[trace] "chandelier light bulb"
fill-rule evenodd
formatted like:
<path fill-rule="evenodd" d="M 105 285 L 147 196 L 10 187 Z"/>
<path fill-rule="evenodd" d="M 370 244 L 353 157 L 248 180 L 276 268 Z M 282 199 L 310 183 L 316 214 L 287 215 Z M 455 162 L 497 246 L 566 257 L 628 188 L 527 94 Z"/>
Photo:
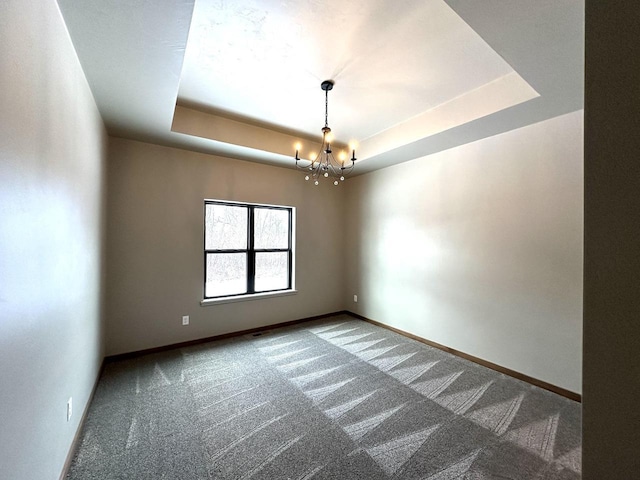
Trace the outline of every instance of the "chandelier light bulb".
<path fill-rule="evenodd" d="M 342 175 L 340 178 L 341 181 L 344 181 L 345 179 L 344 175 L 343 177 Z"/>
<path fill-rule="evenodd" d="M 310 177 L 308 176 L 310 175 L 306 175 L 305 178 L 306 181 L 308 181 Z"/>
<path fill-rule="evenodd" d="M 324 175 L 325 178 L 329 176 L 328 172 L 325 172 Z"/>
<path fill-rule="evenodd" d="M 319 181 L 317 179 L 314 183 L 316 186 L 319 185 Z"/>
<path fill-rule="evenodd" d="M 335 187 L 336 186 L 340 183 L 336 180 L 334 182 Z"/>

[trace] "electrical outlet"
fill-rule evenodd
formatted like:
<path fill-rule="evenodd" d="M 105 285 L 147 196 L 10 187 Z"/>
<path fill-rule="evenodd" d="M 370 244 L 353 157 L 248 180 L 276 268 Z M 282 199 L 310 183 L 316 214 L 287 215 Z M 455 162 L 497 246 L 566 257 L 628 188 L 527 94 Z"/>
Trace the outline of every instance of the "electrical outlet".
<path fill-rule="evenodd" d="M 189 325 L 189 316 L 187 315 L 183 316 L 182 317 L 182 325 Z"/>
<path fill-rule="evenodd" d="M 358 296 L 354 294 L 353 299 L 353 300 L 356 304 L 358 301 Z"/>
<path fill-rule="evenodd" d="M 72 398 L 71 396 L 68 400 L 67 405 L 67 421 L 71 421 L 70 420 L 72 416 Z"/>

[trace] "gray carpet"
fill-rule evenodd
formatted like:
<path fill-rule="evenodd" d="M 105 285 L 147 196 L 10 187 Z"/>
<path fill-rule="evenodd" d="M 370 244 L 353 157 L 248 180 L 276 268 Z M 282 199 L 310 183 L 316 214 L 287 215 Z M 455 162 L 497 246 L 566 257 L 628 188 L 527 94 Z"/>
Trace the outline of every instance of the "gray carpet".
<path fill-rule="evenodd" d="M 68 479 L 383 479 L 564 480 L 581 478 L 581 409 L 580 404 L 346 315 L 273 330 L 256 337 L 249 335 L 106 364 L 86 420 L 79 448 L 69 472 Z"/>

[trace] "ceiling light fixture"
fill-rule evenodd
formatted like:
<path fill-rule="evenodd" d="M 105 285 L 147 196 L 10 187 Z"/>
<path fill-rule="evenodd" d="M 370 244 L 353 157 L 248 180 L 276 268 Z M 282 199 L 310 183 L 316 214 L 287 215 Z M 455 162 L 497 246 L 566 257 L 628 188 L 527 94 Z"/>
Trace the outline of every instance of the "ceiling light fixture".
<path fill-rule="evenodd" d="M 328 92 L 334 87 L 334 80 L 326 80 L 321 83 L 321 88 L 325 93 L 325 124 L 322 130 L 322 145 L 317 155 L 313 156 L 308 160 L 301 159 L 299 155 L 301 146 L 297 143 L 295 158 L 297 168 L 305 171 L 305 181 L 313 180 L 314 185 L 318 185 L 321 177 L 329 178 L 333 179 L 333 184 L 337 186 L 354 169 L 356 159 L 355 154 L 355 144 L 350 145 L 352 156 L 350 160 L 346 160 L 347 154 L 342 150 L 337 159 L 333 156 L 331 144 L 332 138 L 331 130 L 328 125 Z"/>

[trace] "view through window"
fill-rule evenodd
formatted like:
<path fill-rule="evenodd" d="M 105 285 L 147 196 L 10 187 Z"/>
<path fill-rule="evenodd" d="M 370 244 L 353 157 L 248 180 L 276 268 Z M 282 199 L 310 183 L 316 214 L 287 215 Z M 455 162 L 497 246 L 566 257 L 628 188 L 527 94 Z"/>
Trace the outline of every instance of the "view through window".
<path fill-rule="evenodd" d="M 293 208 L 288 207 L 205 200 L 204 237 L 205 278 L 204 299 L 243 295 L 292 289 L 292 243 L 293 239 L 292 224 Z"/>

